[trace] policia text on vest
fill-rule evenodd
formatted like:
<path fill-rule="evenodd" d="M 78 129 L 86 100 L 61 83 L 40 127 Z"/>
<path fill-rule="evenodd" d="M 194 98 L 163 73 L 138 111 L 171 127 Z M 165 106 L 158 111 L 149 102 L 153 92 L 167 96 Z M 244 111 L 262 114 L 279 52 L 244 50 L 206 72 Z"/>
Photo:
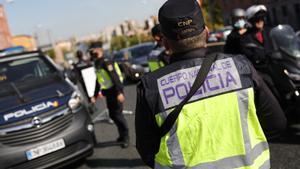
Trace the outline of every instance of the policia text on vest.
<path fill-rule="evenodd" d="M 205 97 L 212 96 L 217 94 L 221 92 L 226 92 L 237 89 L 241 88 L 241 82 L 236 68 L 232 60 L 233 59 L 228 58 L 228 59 L 216 61 L 214 65 L 211 68 L 210 73 L 207 77 L 205 82 L 201 88 L 199 89 L 191 100 L 191 101 Z M 158 79 L 158 84 L 159 92 L 162 98 L 163 103 L 166 109 L 178 105 L 179 101 L 183 100 L 186 96 L 192 85 L 194 81 L 190 79 L 195 79 L 201 66 L 197 66 L 195 67 L 177 71 L 165 76 Z"/>

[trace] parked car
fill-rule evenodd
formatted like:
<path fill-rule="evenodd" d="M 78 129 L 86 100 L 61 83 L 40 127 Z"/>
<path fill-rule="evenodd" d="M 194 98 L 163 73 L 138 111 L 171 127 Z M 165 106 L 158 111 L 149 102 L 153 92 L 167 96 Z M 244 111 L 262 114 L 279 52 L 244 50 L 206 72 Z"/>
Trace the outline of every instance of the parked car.
<path fill-rule="evenodd" d="M 223 28 L 216 31 L 210 32 L 208 39 L 208 42 L 225 42 L 227 38 L 227 37 L 231 32 L 233 28 L 231 26 L 227 26 Z"/>
<path fill-rule="evenodd" d="M 125 76 L 127 78 L 131 80 L 136 80 L 140 79 L 141 76 L 146 73 L 149 72 L 148 61 L 148 56 L 154 47 L 154 43 L 148 42 L 150 43 L 144 43 L 127 48 L 121 50 L 114 55 L 113 59 L 119 64 L 121 69 Z"/>
<path fill-rule="evenodd" d="M 27 168 L 51 168 L 65 165 L 71 162 L 91 155 L 93 151 L 94 139 L 94 128 L 89 114 L 85 106 L 82 102 L 81 95 L 63 72 L 59 70 L 53 61 L 41 52 L 25 52 L 16 54 L 0 56 L 0 157 L 0 168 L 4 169 L 8 168 L 12 169 Z"/>

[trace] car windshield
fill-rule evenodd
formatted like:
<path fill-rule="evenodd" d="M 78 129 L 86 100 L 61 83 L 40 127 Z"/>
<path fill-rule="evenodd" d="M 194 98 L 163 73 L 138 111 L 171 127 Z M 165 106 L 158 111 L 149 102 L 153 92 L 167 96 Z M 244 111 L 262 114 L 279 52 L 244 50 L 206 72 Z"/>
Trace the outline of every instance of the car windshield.
<path fill-rule="evenodd" d="M 148 44 L 150 45 L 147 45 L 135 47 L 130 50 L 131 56 L 134 59 L 141 57 L 146 56 L 151 52 L 154 46 L 153 44 Z"/>
<path fill-rule="evenodd" d="M 289 55 L 296 58 L 300 58 L 300 41 L 299 37 L 295 34 L 294 30 L 289 26 L 285 25 L 280 25 L 280 26 L 273 28 L 271 32 L 271 36 L 274 41 L 274 42 L 282 51 L 287 53 Z"/>
<path fill-rule="evenodd" d="M 55 73 L 55 69 L 45 60 L 40 57 L 29 57 L 27 58 L 19 59 L 2 62 L 0 62 L 0 86 L 1 86 L 13 83 L 22 83 L 22 85 L 35 81 L 43 79 L 46 77 Z"/>

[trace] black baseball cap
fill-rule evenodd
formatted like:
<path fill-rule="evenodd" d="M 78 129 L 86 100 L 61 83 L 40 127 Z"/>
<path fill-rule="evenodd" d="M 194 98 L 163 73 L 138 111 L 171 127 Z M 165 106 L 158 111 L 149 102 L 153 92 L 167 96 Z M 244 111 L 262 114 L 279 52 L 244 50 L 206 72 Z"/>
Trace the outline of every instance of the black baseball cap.
<path fill-rule="evenodd" d="M 202 33 L 205 28 L 205 24 L 202 12 L 200 6 L 196 0 L 169 0 L 160 8 L 159 13 L 159 20 L 161 28 L 161 30 L 164 36 L 170 39 L 175 40 L 180 40 L 188 38 L 193 37 Z"/>

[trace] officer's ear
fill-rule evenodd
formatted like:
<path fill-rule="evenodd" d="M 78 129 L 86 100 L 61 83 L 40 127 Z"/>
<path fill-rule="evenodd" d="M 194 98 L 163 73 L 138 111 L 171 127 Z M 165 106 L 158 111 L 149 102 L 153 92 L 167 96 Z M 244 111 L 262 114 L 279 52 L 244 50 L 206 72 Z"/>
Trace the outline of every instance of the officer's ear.
<path fill-rule="evenodd" d="M 205 25 L 205 30 L 204 30 L 206 33 L 206 40 L 208 41 L 209 36 L 210 32 L 209 28 L 206 26 Z"/>
<path fill-rule="evenodd" d="M 165 37 L 163 37 L 162 40 L 164 46 L 166 50 L 167 51 L 171 51 L 171 49 L 170 45 Z"/>

